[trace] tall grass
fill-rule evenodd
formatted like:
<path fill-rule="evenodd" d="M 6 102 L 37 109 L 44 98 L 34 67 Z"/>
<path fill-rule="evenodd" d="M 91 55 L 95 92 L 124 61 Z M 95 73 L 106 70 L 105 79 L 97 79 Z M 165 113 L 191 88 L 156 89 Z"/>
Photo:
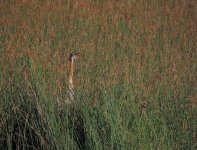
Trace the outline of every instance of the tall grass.
<path fill-rule="evenodd" d="M 179 1 L 174 0 L 160 1 L 152 0 L 148 1 L 142 0 L 103 1 L 89 0 L 76 1 L 24 0 L 0 1 L 0 118 L 0 149 L 197 149 L 197 143 L 197 55 L 196 51 L 197 29 L 197 4 L 195 0 Z M 65 104 L 67 85 L 67 75 L 69 70 L 68 59 L 69 52 L 78 51 L 82 53 L 82 57 L 77 60 L 74 79 L 76 107 L 70 108 Z M 62 103 L 62 108 L 58 107 L 58 103 Z"/>

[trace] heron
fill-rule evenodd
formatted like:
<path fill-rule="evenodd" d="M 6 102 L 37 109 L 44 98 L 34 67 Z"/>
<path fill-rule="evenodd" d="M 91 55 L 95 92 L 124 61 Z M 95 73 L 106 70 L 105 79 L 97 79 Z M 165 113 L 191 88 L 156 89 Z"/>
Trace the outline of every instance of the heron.
<path fill-rule="evenodd" d="M 74 100 L 74 88 L 73 81 L 74 67 L 74 63 L 76 59 L 80 56 L 80 53 L 78 52 L 72 52 L 69 57 L 70 69 L 69 75 L 68 78 L 68 84 L 67 99 L 67 104 L 73 104 Z"/>
<path fill-rule="evenodd" d="M 75 107 L 74 100 L 74 87 L 73 83 L 74 67 L 74 63 L 76 59 L 80 56 L 80 53 L 78 52 L 72 52 L 69 57 L 70 69 L 68 79 L 68 85 L 67 98 L 66 102 L 70 109 L 69 108 L 68 118 L 71 125 L 74 125 L 74 130 L 75 134 L 74 138 L 77 142 L 77 143 L 81 149 L 85 149 L 85 139 L 86 135 L 84 127 L 83 116 L 81 110 L 77 107 Z"/>

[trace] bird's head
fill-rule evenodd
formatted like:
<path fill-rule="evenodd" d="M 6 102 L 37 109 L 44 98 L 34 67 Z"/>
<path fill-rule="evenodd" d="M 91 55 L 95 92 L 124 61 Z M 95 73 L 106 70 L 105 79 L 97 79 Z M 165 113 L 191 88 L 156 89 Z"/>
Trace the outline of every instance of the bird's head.
<path fill-rule="evenodd" d="M 71 62 L 75 62 L 73 61 L 77 59 L 76 58 L 80 56 L 80 53 L 78 52 L 72 52 L 69 57 L 69 61 Z"/>

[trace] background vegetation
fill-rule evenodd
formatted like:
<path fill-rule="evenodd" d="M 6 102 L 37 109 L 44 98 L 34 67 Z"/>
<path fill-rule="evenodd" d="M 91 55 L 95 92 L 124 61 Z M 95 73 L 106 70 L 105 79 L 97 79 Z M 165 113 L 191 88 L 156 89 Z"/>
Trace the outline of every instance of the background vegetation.
<path fill-rule="evenodd" d="M 48 0 L 17 0 L 11 1 L 1 0 L 0 5 L 0 149 L 197 149 L 197 50 L 197 5 L 196 0 L 110 0 L 60 0 L 56 1 Z M 77 60 L 74 79 L 76 107 L 69 108 L 64 104 L 60 109 L 58 105 L 66 100 L 67 79 L 69 68 L 68 60 L 69 52 L 82 52 L 82 57 Z"/>

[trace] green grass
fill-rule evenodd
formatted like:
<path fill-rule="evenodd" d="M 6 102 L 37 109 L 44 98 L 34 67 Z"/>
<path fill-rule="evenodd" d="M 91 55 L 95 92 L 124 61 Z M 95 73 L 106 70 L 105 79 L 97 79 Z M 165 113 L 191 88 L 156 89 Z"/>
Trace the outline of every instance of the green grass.
<path fill-rule="evenodd" d="M 0 2 L 0 127 L 0 149 L 197 149 L 197 81 L 196 77 L 197 71 L 196 35 L 197 24 L 196 26 L 197 9 L 195 0 L 181 1 L 172 0 L 164 1 L 153 0 L 149 1 L 142 0 L 138 1 L 125 0 L 119 1 L 100 1 L 92 0 L 62 1 L 54 2 L 49 0 L 41 1 L 18 1 L 11 2 L 5 1 Z M 76 108 L 70 108 L 65 103 L 69 68 L 68 59 L 69 53 L 80 51 L 83 55 L 76 62 L 75 74 L 74 79 Z M 57 106 L 59 102 L 63 103 L 61 109 Z"/>

